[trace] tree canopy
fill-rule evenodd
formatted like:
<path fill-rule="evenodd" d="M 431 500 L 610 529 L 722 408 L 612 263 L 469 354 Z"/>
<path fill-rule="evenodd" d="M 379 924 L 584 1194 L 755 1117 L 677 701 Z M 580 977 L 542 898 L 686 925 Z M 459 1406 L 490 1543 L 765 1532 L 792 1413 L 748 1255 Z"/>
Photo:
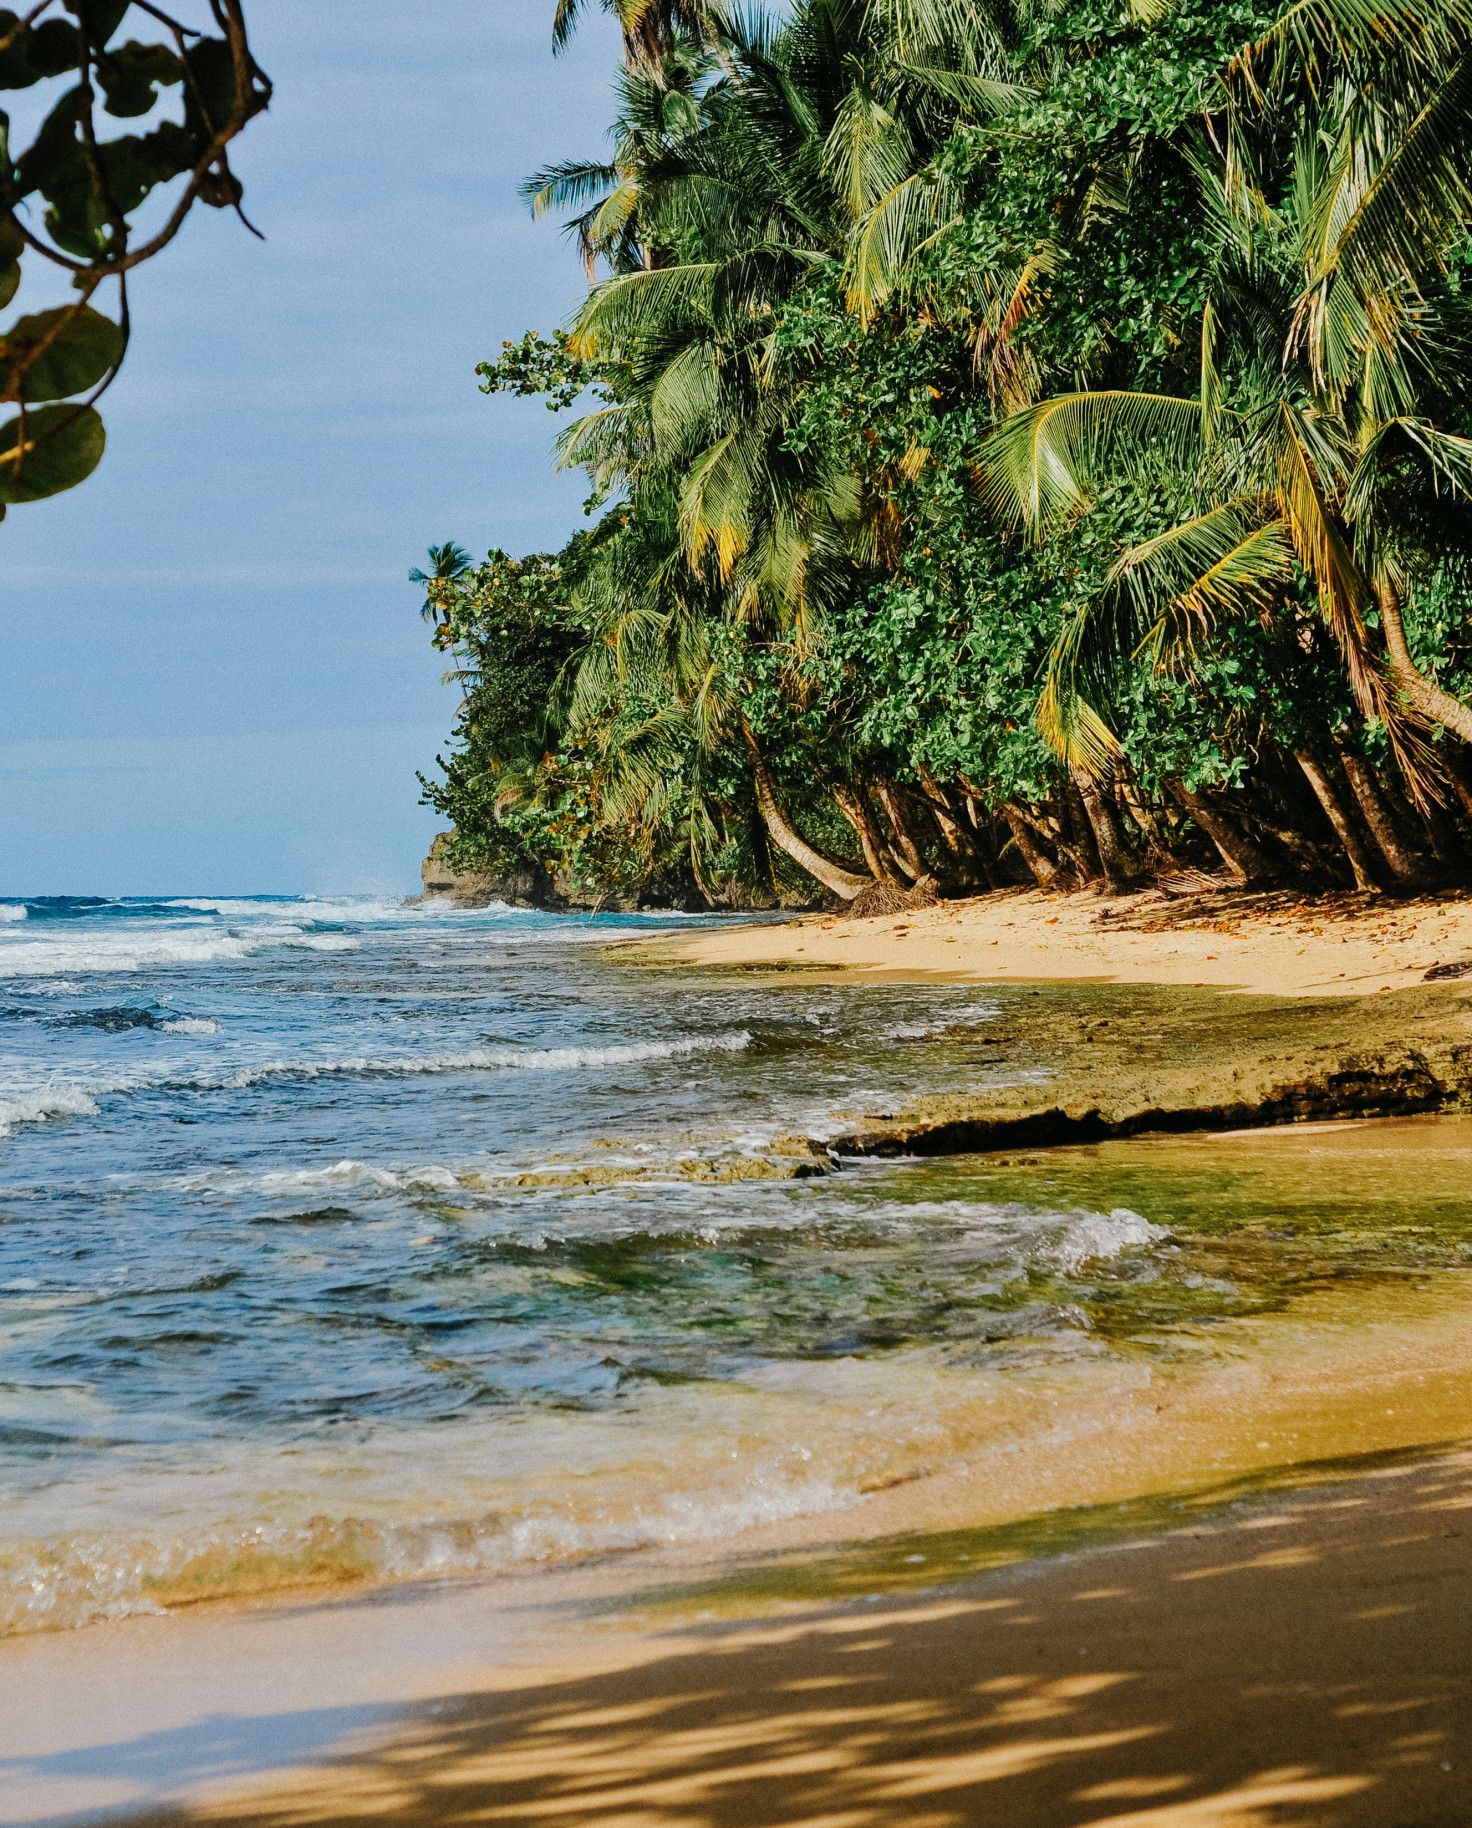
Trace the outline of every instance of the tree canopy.
<path fill-rule="evenodd" d="M 1018 881 L 1341 883 L 1388 890 L 1470 875 L 1472 662 L 1467 620 L 1472 481 L 1468 274 L 1472 259 L 1472 0 L 797 0 L 779 16 L 715 0 L 697 9 L 629 8 L 608 163 L 552 168 L 527 182 L 534 208 L 569 210 L 592 288 L 570 325 L 511 344 L 481 369 L 483 390 L 535 393 L 579 414 L 558 440 L 559 462 L 588 472 L 595 525 L 555 559 L 490 559 L 431 589 L 437 642 L 461 658 L 467 691 L 455 753 L 429 797 L 454 820 L 462 862 L 516 857 L 600 886 L 693 884 L 708 901 L 824 893 L 845 901 Z"/>

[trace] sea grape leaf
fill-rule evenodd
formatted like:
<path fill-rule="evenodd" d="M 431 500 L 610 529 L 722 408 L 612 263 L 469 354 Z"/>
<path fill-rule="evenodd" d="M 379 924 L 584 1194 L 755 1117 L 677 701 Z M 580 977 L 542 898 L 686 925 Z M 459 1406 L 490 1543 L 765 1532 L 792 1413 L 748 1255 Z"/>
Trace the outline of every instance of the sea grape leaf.
<path fill-rule="evenodd" d="M 121 358 L 125 343 L 120 325 L 86 305 L 72 317 L 75 307 L 61 307 L 21 318 L 0 341 L 0 399 L 38 402 L 64 399 L 95 386 Z M 55 339 L 26 367 L 26 356 L 54 334 Z"/>
<path fill-rule="evenodd" d="M 190 46 L 185 55 L 191 81 L 186 90 L 186 125 L 206 142 L 225 124 L 234 109 L 236 88 L 233 58 L 227 41 L 216 38 L 202 38 Z"/>
<path fill-rule="evenodd" d="M 25 88 L 44 78 L 53 77 L 78 66 L 80 59 L 80 41 L 75 27 L 58 17 L 19 31 L 0 56 L 0 88 Z M 0 10 L 0 39 L 8 38 L 19 22 L 14 11 Z"/>
<path fill-rule="evenodd" d="M 96 68 L 98 81 L 105 94 L 107 112 L 116 117 L 131 117 L 147 114 L 157 102 L 157 85 L 173 85 L 183 79 L 184 64 L 167 46 L 129 42 L 98 58 Z"/>
<path fill-rule="evenodd" d="M 10 218 L 0 218 L 0 309 L 10 302 L 19 286 L 21 277 L 21 258 L 26 244 L 18 226 Z"/>
<path fill-rule="evenodd" d="M 72 8 L 84 24 L 94 47 L 104 47 L 128 11 L 132 0 L 71 0 Z"/>
<path fill-rule="evenodd" d="M 25 449 L 19 458 L 6 459 L 6 453 L 15 451 L 19 442 L 21 423 L 19 415 L 0 428 L 0 504 L 23 503 L 46 498 L 76 486 L 92 474 L 102 457 L 107 436 L 100 416 L 93 408 L 51 404 L 25 414 Z"/>

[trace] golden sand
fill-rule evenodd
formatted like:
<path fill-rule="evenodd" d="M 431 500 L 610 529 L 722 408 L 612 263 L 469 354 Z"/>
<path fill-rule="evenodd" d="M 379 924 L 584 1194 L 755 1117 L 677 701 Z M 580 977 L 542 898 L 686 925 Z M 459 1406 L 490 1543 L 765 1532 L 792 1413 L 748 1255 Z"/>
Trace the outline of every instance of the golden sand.
<path fill-rule="evenodd" d="M 1349 897 L 1303 901 L 1260 912 L 1235 912 L 1227 899 L 1218 913 L 1196 912 L 1188 925 L 1147 929 L 1171 910 L 1154 894 L 1103 899 L 1093 893 L 1051 895 L 1040 891 L 1000 891 L 903 914 L 860 920 L 817 914 L 778 924 L 718 929 L 661 948 L 668 955 L 693 964 L 730 966 L 776 963 L 845 967 L 859 974 L 894 973 L 985 981 L 1030 980 L 1222 986 L 1280 996 L 1352 995 L 1417 985 L 1429 968 L 1472 957 L 1472 899 L 1425 899 L 1407 902 Z"/>

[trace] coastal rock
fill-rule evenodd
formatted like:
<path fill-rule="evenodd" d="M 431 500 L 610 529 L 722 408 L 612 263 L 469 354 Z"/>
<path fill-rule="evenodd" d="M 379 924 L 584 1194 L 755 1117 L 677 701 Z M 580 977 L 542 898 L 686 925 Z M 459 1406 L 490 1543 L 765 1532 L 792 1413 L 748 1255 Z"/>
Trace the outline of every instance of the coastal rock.
<path fill-rule="evenodd" d="M 1083 1025 L 1078 994 L 1060 993 L 1051 1008 L 1034 1004 L 1018 1038 L 997 1061 L 1040 1075 L 1023 1082 L 923 1098 L 893 1113 L 865 1115 L 848 1133 L 830 1138 L 825 1147 L 841 1156 L 917 1156 L 1092 1143 L 1150 1132 L 1219 1131 L 1338 1119 L 1418 1115 L 1472 1109 L 1472 1003 L 1443 991 L 1408 991 L 1329 1003 L 1104 987 L 1091 992 Z M 1097 1022 L 1107 1004 L 1113 1022 Z"/>
<path fill-rule="evenodd" d="M 500 873 L 459 873 L 446 861 L 445 850 L 455 833 L 445 832 L 436 836 L 421 869 L 424 897 L 445 897 L 465 907 L 484 907 L 495 903 L 531 907 L 546 907 L 555 905 L 545 874 L 529 866 Z"/>

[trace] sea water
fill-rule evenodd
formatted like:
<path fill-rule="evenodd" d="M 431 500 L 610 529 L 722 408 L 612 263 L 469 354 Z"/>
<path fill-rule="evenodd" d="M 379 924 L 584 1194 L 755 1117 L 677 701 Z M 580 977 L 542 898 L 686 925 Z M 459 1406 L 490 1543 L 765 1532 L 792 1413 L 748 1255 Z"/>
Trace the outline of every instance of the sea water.
<path fill-rule="evenodd" d="M 835 1509 L 868 1491 L 963 1463 L 984 1443 L 996 1381 L 1169 1348 L 1169 1331 L 1283 1298 L 1262 1260 L 1223 1260 L 1220 1233 L 1244 1225 L 1258 1243 L 1282 1202 L 1239 1184 L 1194 1201 L 1200 1179 L 1105 1161 L 826 1164 L 766 1150 L 776 1136 L 830 1136 L 911 1096 L 1033 1074 L 985 1040 L 1022 989 L 825 981 L 813 975 L 638 969 L 621 945 L 695 924 L 676 916 L 570 916 L 370 900 L 44 899 L 0 904 L 0 1633 L 79 1625 L 182 1600 L 325 1581 L 459 1574 L 671 1541 L 719 1542 L 744 1525 Z M 1465 1249 L 1459 1204 L 1420 1253 Z"/>

